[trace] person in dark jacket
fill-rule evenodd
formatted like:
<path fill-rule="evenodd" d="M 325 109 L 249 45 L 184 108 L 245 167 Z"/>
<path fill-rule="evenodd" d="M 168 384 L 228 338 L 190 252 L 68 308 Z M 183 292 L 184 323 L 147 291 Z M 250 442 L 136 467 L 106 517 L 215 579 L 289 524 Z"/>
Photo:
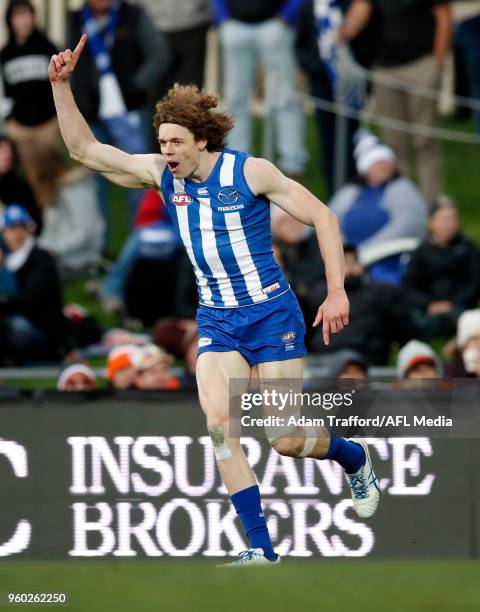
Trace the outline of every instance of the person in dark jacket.
<path fill-rule="evenodd" d="M 36 232 L 40 234 L 42 223 L 42 215 L 32 190 L 27 181 L 19 175 L 17 171 L 18 165 L 18 158 L 15 143 L 11 139 L 6 136 L 0 136 L 0 203 L 6 204 L 16 202 L 22 202 L 22 204 L 28 211 L 36 225 Z"/>
<path fill-rule="evenodd" d="M 437 200 L 430 212 L 429 233 L 426 239 L 417 250 L 413 252 L 404 274 L 403 285 L 415 295 L 415 316 L 419 335 L 425 341 L 437 336 L 447 337 L 454 336 L 458 317 L 464 310 L 475 307 L 480 296 L 480 254 L 476 246 L 461 233 L 458 210 L 455 205 L 449 198 L 444 197 Z"/>
<path fill-rule="evenodd" d="M 25 208 L 18 205 L 9 205 L 4 212 L 2 222 L 2 236 L 6 249 L 2 252 L 0 265 L 14 275 L 16 287 L 14 292 L 0 293 L 0 358 L 18 364 L 27 362 L 48 360 L 58 356 L 63 340 L 64 324 L 60 283 L 53 258 L 49 253 L 36 247 L 32 233 L 33 221 Z"/>
<path fill-rule="evenodd" d="M 37 187 L 37 161 L 41 155 L 38 148 L 42 146 L 48 146 L 61 150 L 60 134 L 50 84 L 48 78 L 48 67 L 51 56 L 56 52 L 56 48 L 36 26 L 34 5 L 28 0 L 11 0 L 8 5 L 5 18 L 9 36 L 7 44 L 0 52 L 0 62 L 5 95 L 9 108 L 5 123 L 5 128 L 8 135 L 15 141 L 26 176 L 35 192 Z"/>
<path fill-rule="evenodd" d="M 396 343 L 403 344 L 414 337 L 414 328 L 413 321 L 409 315 L 409 300 L 402 289 L 388 284 L 371 282 L 359 262 L 355 247 L 345 244 L 345 288 L 350 304 L 350 325 L 339 334 L 331 337 L 329 346 L 324 345 L 321 332 L 316 331 L 311 340 L 312 354 L 332 354 L 344 349 L 351 349 L 360 352 L 370 364 L 381 366 L 387 364 L 391 349 Z M 312 287 L 309 297 L 313 303 L 325 296 L 327 291 L 325 282 Z"/>
<path fill-rule="evenodd" d="M 168 69 L 170 56 L 164 35 L 154 25 L 144 10 L 121 0 L 87 0 L 83 9 L 69 13 L 67 27 L 67 46 L 74 50 L 83 32 L 89 35 L 87 48 L 72 77 L 72 89 L 79 108 L 100 142 L 114 145 L 131 154 L 140 154 L 148 152 L 148 134 L 150 115 L 147 105 L 151 100 L 152 92 L 164 73 Z M 99 178 L 101 205 L 107 225 L 107 235 L 110 225 L 107 184 L 104 179 Z M 142 194 L 138 190 L 128 190 L 128 215 L 131 226 Z"/>

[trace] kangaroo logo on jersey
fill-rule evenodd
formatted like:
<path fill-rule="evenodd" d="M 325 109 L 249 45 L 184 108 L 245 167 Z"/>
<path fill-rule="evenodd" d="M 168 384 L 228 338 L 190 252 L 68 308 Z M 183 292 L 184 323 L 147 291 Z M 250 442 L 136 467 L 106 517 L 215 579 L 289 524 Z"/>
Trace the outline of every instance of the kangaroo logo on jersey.
<path fill-rule="evenodd" d="M 232 205 L 236 203 L 239 199 L 239 195 L 237 191 L 232 187 L 226 187 L 222 188 L 218 194 L 218 200 L 226 205 Z"/>
<path fill-rule="evenodd" d="M 171 195 L 170 196 L 170 201 L 177 206 L 184 206 L 189 204 L 193 202 L 193 198 L 186 193 L 175 193 Z"/>

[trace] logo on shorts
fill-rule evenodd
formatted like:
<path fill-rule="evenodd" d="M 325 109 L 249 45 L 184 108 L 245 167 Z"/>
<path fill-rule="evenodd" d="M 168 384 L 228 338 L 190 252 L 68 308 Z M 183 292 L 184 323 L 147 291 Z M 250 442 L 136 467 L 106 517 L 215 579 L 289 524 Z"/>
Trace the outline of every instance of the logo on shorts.
<path fill-rule="evenodd" d="M 296 334 L 294 331 L 290 331 L 283 334 L 281 338 L 284 343 L 292 343 L 296 336 Z"/>
<path fill-rule="evenodd" d="M 201 348 L 212 344 L 212 339 L 207 337 L 200 337 L 198 341 L 198 348 Z"/>
<path fill-rule="evenodd" d="M 232 187 L 227 187 L 220 190 L 218 194 L 218 200 L 226 205 L 232 205 L 239 201 L 239 195 L 237 191 Z"/>
<path fill-rule="evenodd" d="M 175 193 L 171 195 L 170 196 L 170 201 L 177 206 L 184 206 L 189 204 L 193 202 L 193 198 L 186 193 Z"/>

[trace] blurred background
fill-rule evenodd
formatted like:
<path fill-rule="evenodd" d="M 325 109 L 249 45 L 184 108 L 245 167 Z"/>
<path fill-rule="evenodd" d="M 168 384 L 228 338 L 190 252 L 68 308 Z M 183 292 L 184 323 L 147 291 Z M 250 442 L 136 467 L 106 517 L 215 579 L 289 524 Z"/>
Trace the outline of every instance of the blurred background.
<path fill-rule="evenodd" d="M 195 406 L 196 288 L 189 262 L 157 191 L 122 190 L 70 161 L 60 135 L 47 74 L 49 57 L 59 49 L 74 48 L 83 31 L 91 37 L 71 82 L 78 105 L 97 138 L 134 154 L 159 150 L 151 123 L 154 104 L 174 83 L 195 84 L 219 95 L 222 107 L 236 119 L 228 146 L 273 160 L 291 179 L 301 182 L 338 215 L 345 249 L 346 287 L 351 306 L 351 325 L 327 347 L 309 324 L 327 293 L 323 265 L 314 233 L 272 205 L 273 252 L 298 297 L 307 323 L 307 382 L 325 378 L 375 381 L 389 392 L 429 391 L 432 380 L 437 392 L 451 394 L 457 380 L 480 378 L 480 99 L 480 0 L 129 0 L 0 0 L 0 392 L 2 485 L 13 491 L 0 539 L 7 543 L 23 503 L 47 537 L 40 542 L 24 531 L 17 547 L 0 549 L 3 556 L 68 557 L 81 542 L 69 542 L 75 520 L 88 524 L 87 516 L 72 515 L 74 448 L 91 448 L 93 465 L 110 473 L 105 501 L 99 501 L 95 477 L 75 513 L 92 501 L 107 524 L 109 511 L 127 512 L 118 499 L 122 494 L 122 452 L 117 436 L 156 436 L 157 454 L 174 457 L 179 432 L 168 438 L 164 415 L 186 413 Z M 317 487 L 331 486 L 309 532 L 292 500 L 270 501 L 273 515 L 285 519 L 278 538 L 294 528 L 313 535 L 309 545 L 296 541 L 297 556 L 349 556 L 351 550 L 370 556 L 410 557 L 406 566 L 370 566 L 379 585 L 400 572 L 394 602 L 373 604 L 363 589 L 359 565 L 298 565 L 291 575 L 292 602 L 304 601 L 305 581 L 326 570 L 329 581 L 352 579 L 359 590 L 362 609 L 473 609 L 472 564 L 414 565 L 414 557 L 478 557 L 478 479 L 469 468 L 478 463 L 478 444 L 451 446 L 424 439 L 400 456 L 396 443 L 383 438 L 376 451 L 386 478 L 397 473 L 397 484 L 385 484 L 391 496 L 405 495 L 390 548 L 387 514 L 370 535 L 348 517 L 337 499 L 344 485 L 322 473 Z M 203 497 L 185 512 L 197 526 L 193 531 L 179 519 L 179 533 L 199 536 L 221 517 L 221 507 Z M 429 540 L 418 543 L 427 526 L 415 526 L 415 515 L 433 516 L 446 499 L 460 520 L 435 524 Z M 12 584 L 21 584 L 23 576 L 53 584 L 45 564 L 37 574 L 5 566 Z M 234 584 L 226 577 L 195 586 L 216 610 L 208 588 L 227 594 Z M 207 483 L 211 467 L 206 455 L 201 460 L 201 424 L 189 437 Z M 401 488 L 415 485 L 434 474 L 426 506 L 412 504 L 419 494 Z M 59 456 L 67 467 L 48 497 L 38 492 L 56 484 L 47 475 Z M 136 572 L 131 565 L 104 565 L 105 579 L 115 591 L 115 571 Z M 168 570 L 147 570 L 150 582 L 163 571 L 175 581 L 184 580 L 184 565 Z M 458 460 L 465 478 L 463 493 L 456 497 L 453 463 Z M 331 531 L 324 541 L 322 521 L 355 537 L 346 544 Z M 25 466 L 13 472 L 33 484 L 24 490 L 12 476 L 11 465 L 25 455 Z M 168 503 L 188 502 L 178 483 L 168 488 Z M 135 520 L 154 528 L 153 508 L 145 506 Z M 409 607 L 406 587 L 416 576 L 415 603 Z M 105 73 L 116 83 L 115 96 L 104 94 Z M 407 462 L 415 482 L 398 484 Z M 138 536 L 140 556 L 149 556 L 146 536 Z M 168 550 L 168 532 L 150 550 Z M 173 587 L 165 609 L 179 609 Z M 184 593 L 180 609 L 197 609 Z M 111 545 L 104 556 L 128 557 Z M 57 539 L 50 534 L 59 521 L 65 529 Z M 82 435 L 103 439 L 81 446 Z M 85 609 L 91 601 L 84 595 L 75 609 Z M 281 478 L 296 479 L 291 465 Z M 440 591 L 436 577 L 450 576 Z M 103 546 L 96 538 L 83 548 Z M 454 525 L 470 526 L 459 535 Z M 85 590 L 96 581 L 88 575 Z M 448 529 L 459 537 L 444 538 Z M 59 446 L 56 456 L 45 451 Z M 101 609 L 114 605 L 106 598 Z"/>

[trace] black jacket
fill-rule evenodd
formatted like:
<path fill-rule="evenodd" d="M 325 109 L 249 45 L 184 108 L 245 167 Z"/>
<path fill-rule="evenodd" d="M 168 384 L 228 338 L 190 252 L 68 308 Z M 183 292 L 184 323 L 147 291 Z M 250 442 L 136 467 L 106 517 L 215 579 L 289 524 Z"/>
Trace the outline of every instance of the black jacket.
<path fill-rule="evenodd" d="M 0 294 L 0 316 L 22 315 L 41 331 L 47 335 L 52 345 L 59 347 L 63 341 L 64 327 L 64 320 L 62 310 L 62 300 L 60 283 L 54 260 L 48 252 L 34 246 L 24 264 L 15 274 L 17 286 L 17 293 L 12 296 Z"/>
<path fill-rule="evenodd" d="M 459 233 L 445 248 L 435 244 L 428 238 L 412 254 L 404 275 L 403 285 L 414 293 L 420 307 L 426 308 L 431 301 L 449 301 L 462 310 L 475 307 L 479 298 L 480 272 L 480 256 L 478 248 L 469 240 Z"/>
<path fill-rule="evenodd" d="M 312 338 L 311 347 L 312 352 L 318 354 L 335 352 L 342 349 L 353 349 L 365 356 L 369 363 L 376 365 L 385 365 L 388 361 L 390 351 L 394 343 L 404 344 L 415 336 L 414 324 L 410 314 L 410 304 L 402 289 L 391 285 L 370 282 L 368 277 L 346 277 L 345 288 L 350 304 L 350 323 L 343 331 L 338 334 L 330 336 L 330 343 L 328 347 L 324 346 L 321 325 Z M 326 285 L 320 285 L 309 295 L 313 305 L 320 305 L 327 296 Z"/>
<path fill-rule="evenodd" d="M 153 24 L 151 20 L 142 9 L 124 2 L 120 8 L 119 21 L 111 53 L 112 65 L 128 110 L 136 110 L 147 104 L 156 85 L 168 68 L 170 57 L 165 37 Z M 87 120 L 97 119 L 99 104 L 99 74 L 88 43 L 72 77 L 72 87 L 78 107 Z M 67 26 L 67 47 L 74 49 L 82 34 L 81 11 L 70 13 Z"/>
<path fill-rule="evenodd" d="M 0 53 L 0 58 L 6 98 L 12 98 L 13 104 L 9 117 L 26 126 L 37 126 L 53 118 L 56 114 L 50 83 L 48 77 L 48 66 L 51 56 L 57 51 L 54 45 L 39 31 L 35 30 L 23 46 L 18 46 L 14 40 L 10 40 Z"/>

